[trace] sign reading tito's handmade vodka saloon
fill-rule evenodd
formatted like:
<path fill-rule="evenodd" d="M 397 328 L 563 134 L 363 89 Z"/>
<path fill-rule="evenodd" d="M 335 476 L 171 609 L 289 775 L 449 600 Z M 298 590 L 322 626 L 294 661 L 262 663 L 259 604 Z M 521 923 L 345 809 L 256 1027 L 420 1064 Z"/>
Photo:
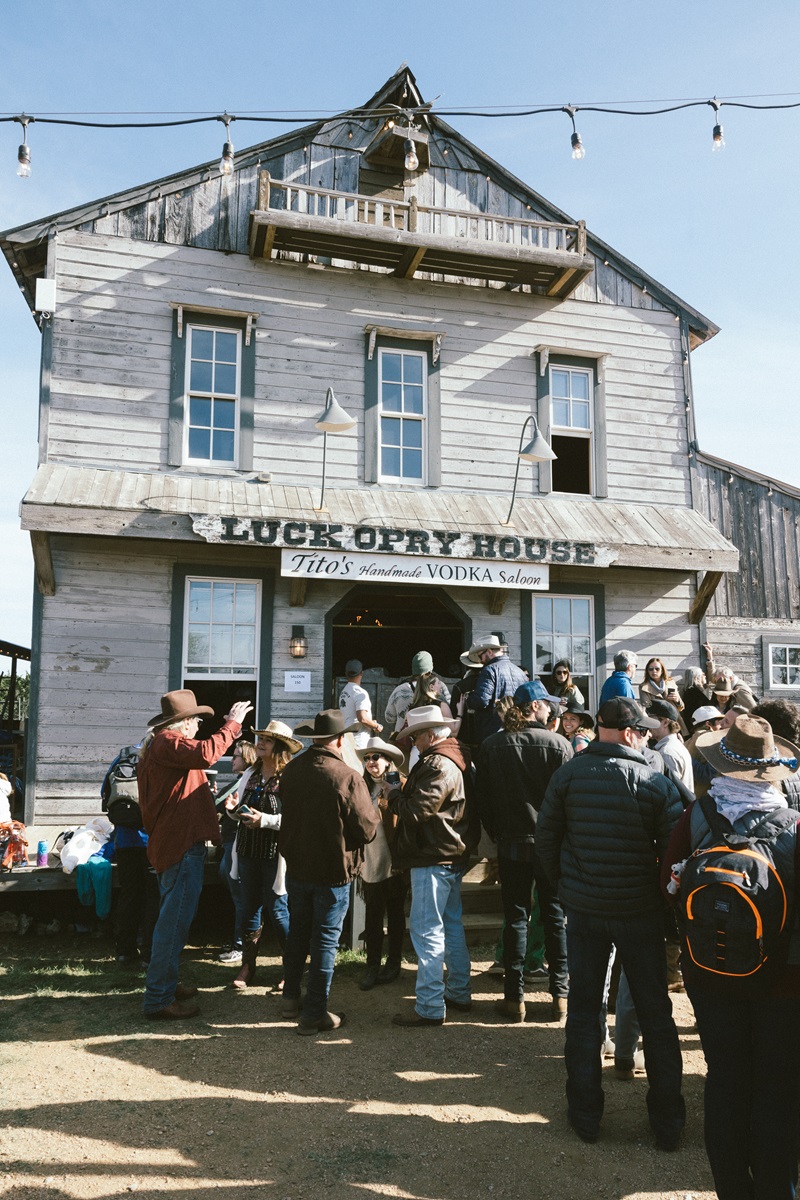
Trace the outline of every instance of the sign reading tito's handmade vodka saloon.
<path fill-rule="evenodd" d="M 521 563 L 477 561 L 473 559 L 437 558 L 414 556 L 283 549 L 281 553 L 281 575 L 318 579 L 383 582 L 405 582 L 436 585 L 449 584 L 478 587 L 547 590 L 549 586 L 549 566 Z"/>

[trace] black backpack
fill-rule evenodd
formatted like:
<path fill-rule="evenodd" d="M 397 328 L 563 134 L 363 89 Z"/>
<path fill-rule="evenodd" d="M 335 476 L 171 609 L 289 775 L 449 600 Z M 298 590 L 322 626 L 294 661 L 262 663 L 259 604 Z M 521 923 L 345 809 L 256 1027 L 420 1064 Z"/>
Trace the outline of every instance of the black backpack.
<path fill-rule="evenodd" d="M 136 774 L 136 767 L 139 755 L 139 746 L 123 748 L 108 770 L 101 789 L 102 803 L 102 811 L 106 812 L 113 825 L 138 830 L 143 829 L 143 821 L 138 799 L 138 782 Z"/>
<path fill-rule="evenodd" d="M 749 813 L 732 824 L 718 812 L 710 796 L 699 798 L 691 814 L 691 842 L 695 849 L 685 864 L 680 880 L 679 913 L 688 956 L 699 977 L 718 984 L 740 988 L 757 986 L 765 980 L 781 943 L 788 940 L 794 916 L 794 863 L 797 811 L 782 808 L 767 814 Z"/>

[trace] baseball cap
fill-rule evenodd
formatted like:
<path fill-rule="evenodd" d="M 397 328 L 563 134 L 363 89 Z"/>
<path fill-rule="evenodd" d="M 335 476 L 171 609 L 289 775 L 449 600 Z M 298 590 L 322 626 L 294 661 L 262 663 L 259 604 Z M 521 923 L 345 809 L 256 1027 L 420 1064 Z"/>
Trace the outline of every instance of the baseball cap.
<path fill-rule="evenodd" d="M 546 701 L 555 703 L 560 705 L 560 698 L 550 695 L 544 686 L 538 679 L 534 679 L 523 684 L 518 687 L 513 696 L 514 704 L 518 706 L 526 704 L 531 704 L 536 701 Z"/>
<path fill-rule="evenodd" d="M 345 675 L 348 677 L 353 677 L 363 673 L 363 664 L 358 660 L 353 659 L 346 662 L 345 669 Z"/>
<path fill-rule="evenodd" d="M 677 709 L 671 702 L 664 700 L 656 699 L 651 702 L 648 709 L 649 715 L 671 721 L 679 721 L 679 713 Z"/>
<path fill-rule="evenodd" d="M 724 718 L 722 712 L 716 707 L 712 705 L 698 707 L 694 712 L 692 718 L 692 722 L 695 727 L 707 721 Z"/>
<path fill-rule="evenodd" d="M 660 722 L 648 716 L 640 705 L 633 700 L 622 697 L 616 697 L 605 702 L 598 711 L 598 720 L 601 725 L 607 728 L 620 730 L 629 727 L 651 730 L 658 728 Z"/>

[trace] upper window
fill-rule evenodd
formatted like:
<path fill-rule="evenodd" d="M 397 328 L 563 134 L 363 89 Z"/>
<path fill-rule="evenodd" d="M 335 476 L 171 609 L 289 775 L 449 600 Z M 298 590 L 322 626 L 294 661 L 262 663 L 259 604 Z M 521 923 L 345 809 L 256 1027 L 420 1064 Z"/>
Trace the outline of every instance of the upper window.
<path fill-rule="evenodd" d="M 563 658 L 569 661 L 571 677 L 582 693 L 586 703 L 594 711 L 595 690 L 594 619 L 592 598 L 585 596 L 542 595 L 533 598 L 534 618 L 535 674 L 547 676 L 551 675 L 555 663 Z"/>
<path fill-rule="evenodd" d="M 251 315 L 187 311 L 178 306 L 173 315 L 172 366 L 170 400 L 168 460 L 170 466 L 190 465 L 197 467 L 252 470 L 255 375 L 255 340 Z"/>
<path fill-rule="evenodd" d="M 773 689 L 800 689 L 800 644 L 769 643 L 769 677 L 768 688 Z"/>
<path fill-rule="evenodd" d="M 424 427 L 427 405 L 427 354 L 416 351 L 392 350 L 380 348 L 379 352 L 380 444 L 380 479 L 425 483 L 425 449 Z"/>
<path fill-rule="evenodd" d="M 367 327 L 365 374 L 365 420 L 364 477 L 366 482 L 414 486 L 437 486 L 441 481 L 441 413 L 439 377 L 441 336 L 435 332 L 400 338 Z"/>
<path fill-rule="evenodd" d="M 593 373 L 592 369 L 550 365 L 551 426 L 551 445 L 558 458 L 552 464 L 552 486 L 554 491 L 592 495 L 592 417 Z"/>
<path fill-rule="evenodd" d="M 186 445 L 188 461 L 236 465 L 240 386 L 241 332 L 233 330 L 190 325 L 187 330 L 187 368 Z"/>

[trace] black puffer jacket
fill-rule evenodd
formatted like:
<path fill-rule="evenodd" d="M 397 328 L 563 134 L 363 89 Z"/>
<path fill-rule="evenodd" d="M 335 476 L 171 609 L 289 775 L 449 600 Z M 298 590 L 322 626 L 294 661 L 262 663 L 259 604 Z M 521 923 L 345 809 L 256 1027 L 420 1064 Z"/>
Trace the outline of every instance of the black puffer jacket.
<path fill-rule="evenodd" d="M 489 835 L 499 842 L 533 842 L 538 811 L 541 807 L 548 784 L 555 771 L 574 756 L 568 741 L 560 735 L 549 731 L 539 722 L 517 732 L 502 731 L 491 735 L 481 744 L 477 761 L 477 796 L 481 820 Z"/>
<path fill-rule="evenodd" d="M 537 823 L 536 844 L 544 869 L 558 888 L 559 899 L 565 908 L 607 917 L 626 917 L 662 908 L 659 884 L 659 860 L 666 850 L 671 832 L 684 810 L 676 786 L 665 776 L 653 771 L 641 754 L 623 745 L 596 741 L 555 773 L 548 787 Z"/>

